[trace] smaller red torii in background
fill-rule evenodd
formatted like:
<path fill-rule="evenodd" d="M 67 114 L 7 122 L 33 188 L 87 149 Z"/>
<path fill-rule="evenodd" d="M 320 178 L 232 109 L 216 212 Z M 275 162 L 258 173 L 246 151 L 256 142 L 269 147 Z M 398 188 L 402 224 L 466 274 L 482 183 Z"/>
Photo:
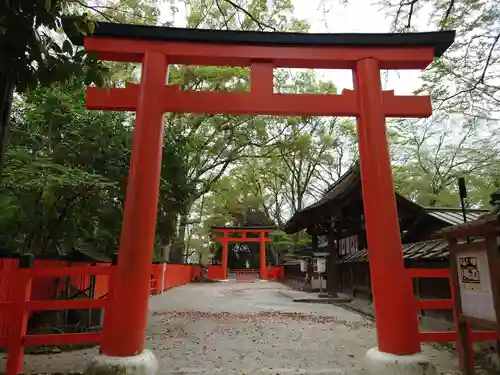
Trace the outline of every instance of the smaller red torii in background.
<path fill-rule="evenodd" d="M 260 246 L 260 269 L 259 273 L 261 281 L 268 280 L 268 276 L 266 260 L 266 253 L 265 242 L 271 242 L 270 238 L 266 236 L 268 233 L 272 232 L 277 228 L 268 226 L 262 227 L 227 227 L 221 226 L 219 227 L 210 227 L 217 233 L 222 233 L 223 237 L 217 237 L 216 241 L 222 244 L 222 257 L 223 279 L 227 281 L 228 269 L 228 251 L 230 242 L 250 243 L 255 242 L 259 242 Z M 242 233 L 241 237 L 229 237 L 229 233 Z M 260 237 L 247 237 L 247 233 L 258 233 Z"/>

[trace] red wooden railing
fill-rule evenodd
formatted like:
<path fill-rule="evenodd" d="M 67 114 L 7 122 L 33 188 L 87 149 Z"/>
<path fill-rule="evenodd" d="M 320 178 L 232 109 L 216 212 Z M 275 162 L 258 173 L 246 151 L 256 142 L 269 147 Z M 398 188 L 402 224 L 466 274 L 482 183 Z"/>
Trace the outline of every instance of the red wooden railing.
<path fill-rule="evenodd" d="M 408 275 L 412 278 L 444 278 L 449 281 L 451 293 L 451 298 L 444 300 L 432 300 L 415 299 L 415 310 L 453 310 L 455 330 L 442 332 L 419 332 L 420 342 L 455 342 L 458 349 L 461 345 L 459 341 L 457 313 L 455 309 L 455 303 L 454 299 L 458 297 L 454 295 L 454 289 L 452 285 L 451 273 L 449 269 L 418 269 L 413 268 L 407 269 Z M 500 335 L 494 331 L 473 331 L 468 326 L 470 341 L 464 349 L 464 353 L 467 353 L 473 364 L 474 352 L 471 346 L 473 342 L 481 341 L 500 340 Z M 458 350 L 460 361 L 460 350 Z"/>
<path fill-rule="evenodd" d="M 152 295 L 160 294 L 161 292 L 177 286 L 186 284 L 200 277 L 200 265 L 182 264 L 155 264 L 152 265 L 150 290 Z"/>
<path fill-rule="evenodd" d="M 282 266 L 270 266 L 268 272 L 268 279 L 270 280 L 283 281 L 284 279 L 284 267 Z"/>
<path fill-rule="evenodd" d="M 65 280 L 55 277 L 46 276 L 37 278 L 32 281 L 31 292 L 31 299 L 36 300 L 45 300 L 58 299 L 62 297 L 66 290 Z M 10 301 L 12 301 L 18 266 L 18 259 L 5 258 L 0 260 L 0 303 Z M 109 287 L 108 277 L 105 275 L 95 275 L 94 292 L 94 298 L 100 298 L 104 296 L 108 293 Z M 87 275 L 74 275 L 68 277 L 71 285 L 74 289 L 85 290 L 91 286 L 91 277 Z M 32 268 L 37 268 L 51 269 L 65 267 L 69 267 L 70 263 L 66 261 L 52 260 L 36 260 Z M 10 312 L 4 309 L 0 309 L 0 337 L 4 337 L 9 334 L 10 326 Z M 72 263 L 72 266 L 84 266 L 89 265 L 88 263 Z M 95 267 L 106 267 L 111 266 L 108 264 L 99 264 Z M 33 312 L 31 310 L 28 315 L 31 316 Z"/>
<path fill-rule="evenodd" d="M 252 282 L 258 280 L 258 275 L 259 271 L 258 270 L 250 269 L 233 269 L 232 272 L 235 273 L 237 283 L 238 282 Z"/>
<path fill-rule="evenodd" d="M 29 258 L 22 258 L 17 268 L 2 269 L 0 276 L 1 280 L 15 280 L 11 285 L 10 300 L 0 302 L 0 307 L 9 317 L 8 326 L 9 324 L 8 334 L 0 336 L 0 345 L 8 348 L 6 375 L 14 375 L 22 373 L 24 346 L 54 345 L 82 343 L 93 343 L 100 342 L 100 332 L 84 333 L 49 334 L 27 335 L 27 328 L 28 318 L 33 311 L 105 308 L 106 298 L 95 299 L 55 300 L 36 299 L 36 285 L 33 281 L 39 278 L 58 278 L 65 277 L 76 278 L 81 277 L 86 278 L 92 275 L 110 277 L 115 267 L 106 267 L 85 265 L 56 267 L 34 267 L 31 263 Z"/>
<path fill-rule="evenodd" d="M 209 279 L 216 280 L 220 280 L 224 279 L 224 274 L 223 270 L 222 265 L 208 265 L 210 266 L 206 266 L 207 272 L 207 278 Z"/>
<path fill-rule="evenodd" d="M 76 264 L 70 265 L 64 261 L 36 261 L 32 264 L 28 262 L 30 258 L 25 257 L 21 261 L 17 259 L 0 259 L 0 345 L 8 348 L 6 375 L 13 375 L 22 373 L 24 346 L 56 345 L 90 343 L 100 343 L 101 337 L 101 332 L 81 333 L 47 334 L 27 335 L 27 329 L 28 319 L 33 312 L 48 310 L 94 309 L 105 308 L 107 301 L 107 295 L 110 289 L 111 277 L 116 267 L 109 264 L 90 265 L 86 264 Z M 151 291 L 155 294 L 172 287 L 189 283 L 194 277 L 199 276 L 199 266 L 195 265 L 155 264 L 152 268 Z M 62 278 L 69 278 L 72 286 L 80 290 L 84 290 L 90 286 L 92 276 L 95 276 L 94 299 L 57 299 L 62 296 L 61 292 L 66 290 L 66 286 L 58 281 Z"/>

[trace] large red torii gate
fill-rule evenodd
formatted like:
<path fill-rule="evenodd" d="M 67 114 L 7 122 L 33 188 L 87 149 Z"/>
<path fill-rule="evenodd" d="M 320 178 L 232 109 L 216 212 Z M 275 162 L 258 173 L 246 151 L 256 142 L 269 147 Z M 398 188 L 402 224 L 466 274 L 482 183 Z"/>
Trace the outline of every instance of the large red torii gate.
<path fill-rule="evenodd" d="M 258 242 L 260 246 L 259 248 L 260 262 L 259 274 L 260 280 L 268 281 L 268 276 L 266 260 L 266 250 L 265 243 L 273 241 L 265 235 L 272 232 L 277 228 L 268 226 L 258 226 L 238 227 L 214 226 L 210 228 L 217 233 L 221 233 L 222 237 L 216 238 L 216 241 L 222 244 L 222 257 L 223 279 L 227 281 L 228 267 L 228 255 L 229 243 L 234 242 L 250 243 L 254 242 Z M 229 233 L 241 233 L 241 237 L 230 237 Z M 248 233 L 258 233 L 260 237 L 247 237 Z"/>
<path fill-rule="evenodd" d="M 364 204 L 378 342 L 378 348 L 368 351 L 367 359 L 387 363 L 383 366 L 367 366 L 370 371 L 377 372 L 390 366 L 412 363 L 414 374 L 426 372 L 422 357 L 410 357 L 420 351 L 410 281 L 405 274 L 385 122 L 385 117 L 429 117 L 432 112 L 430 98 L 425 96 L 398 96 L 392 91 L 382 91 L 380 69 L 424 69 L 450 46 L 454 39 L 454 32 L 442 32 L 409 34 L 308 34 L 220 31 L 177 29 L 138 25 L 99 23 L 93 35 L 73 42 L 97 53 L 101 60 L 142 63 L 141 83 L 110 89 L 88 88 L 86 105 L 89 109 L 137 111 L 118 262 L 112 302 L 107 309 L 101 349 L 105 359 L 94 362 L 106 367 L 112 358 L 129 358 L 123 364 L 151 363 L 155 356 L 133 360 L 144 352 L 144 335 L 147 319 L 150 264 L 154 245 L 163 138 L 163 113 L 177 112 L 298 116 L 356 116 L 357 124 Z M 223 92 L 185 91 L 165 81 L 169 64 L 232 66 L 251 67 L 250 92 Z M 280 94 L 273 91 L 273 69 L 278 67 L 337 69 L 348 69 L 354 72 L 354 90 L 344 90 L 341 95 L 319 94 Z"/>

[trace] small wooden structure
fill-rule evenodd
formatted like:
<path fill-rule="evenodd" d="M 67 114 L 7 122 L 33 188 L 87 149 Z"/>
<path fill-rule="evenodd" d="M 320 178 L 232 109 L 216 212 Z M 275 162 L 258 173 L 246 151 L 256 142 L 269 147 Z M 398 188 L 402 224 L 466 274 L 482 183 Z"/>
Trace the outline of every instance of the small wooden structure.
<path fill-rule="evenodd" d="M 338 181 L 334 182 L 320 200 L 298 212 L 286 223 L 284 230 L 288 233 L 295 233 L 305 229 L 313 238 L 318 237 L 327 239 L 328 246 L 324 249 L 330 252 L 327 263 L 327 290 L 330 295 L 336 296 L 338 292 L 367 301 L 373 301 L 373 295 L 369 262 L 367 229 L 364 214 L 364 202 L 362 190 L 360 165 L 356 163 Z M 396 192 L 395 194 L 404 262 L 405 268 L 449 268 L 448 244 L 444 239 L 435 239 L 435 233 L 443 228 L 464 222 L 461 209 L 435 207 L 431 208 L 418 205 Z M 414 279 L 414 292 L 418 298 L 443 299 L 450 299 L 450 288 L 448 280 L 440 278 Z M 453 316 L 449 310 L 421 310 L 419 315 L 453 322 Z M 476 220 L 489 211 L 482 209 L 466 209 L 467 222 Z M 291 265 L 286 267 L 285 274 L 289 277 L 295 277 L 298 272 Z M 318 251 L 311 248 L 311 252 Z"/>
<path fill-rule="evenodd" d="M 463 371 L 465 375 L 472 375 L 474 371 L 474 359 L 467 351 L 470 345 L 469 325 L 475 328 L 496 331 L 500 335 L 500 251 L 499 247 L 500 233 L 500 213 L 472 222 L 443 229 L 439 234 L 446 238 L 449 244 L 450 256 L 450 262 L 458 321 L 460 346 Z M 497 351 L 500 357 L 500 347 L 497 346 Z"/>

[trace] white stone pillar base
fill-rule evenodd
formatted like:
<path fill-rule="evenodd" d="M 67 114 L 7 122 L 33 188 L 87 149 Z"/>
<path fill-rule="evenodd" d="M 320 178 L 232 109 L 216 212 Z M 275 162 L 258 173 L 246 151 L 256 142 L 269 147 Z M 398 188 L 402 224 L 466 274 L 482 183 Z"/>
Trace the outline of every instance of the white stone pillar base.
<path fill-rule="evenodd" d="M 400 356 L 379 351 L 378 348 L 371 348 L 366 354 L 364 358 L 364 373 L 368 375 L 437 375 L 436 368 L 429 361 L 426 356 L 421 353 L 410 355 L 404 355 Z"/>
<path fill-rule="evenodd" d="M 129 357 L 113 357 L 104 355 L 100 355 L 93 358 L 84 375 L 158 375 L 158 363 L 154 354 L 148 350 L 144 350 L 141 354 Z"/>
<path fill-rule="evenodd" d="M 225 282 L 228 282 L 230 280 L 228 279 L 221 279 L 217 281 Z"/>
<path fill-rule="evenodd" d="M 259 279 L 260 282 L 267 282 L 270 280 L 264 279 Z"/>

